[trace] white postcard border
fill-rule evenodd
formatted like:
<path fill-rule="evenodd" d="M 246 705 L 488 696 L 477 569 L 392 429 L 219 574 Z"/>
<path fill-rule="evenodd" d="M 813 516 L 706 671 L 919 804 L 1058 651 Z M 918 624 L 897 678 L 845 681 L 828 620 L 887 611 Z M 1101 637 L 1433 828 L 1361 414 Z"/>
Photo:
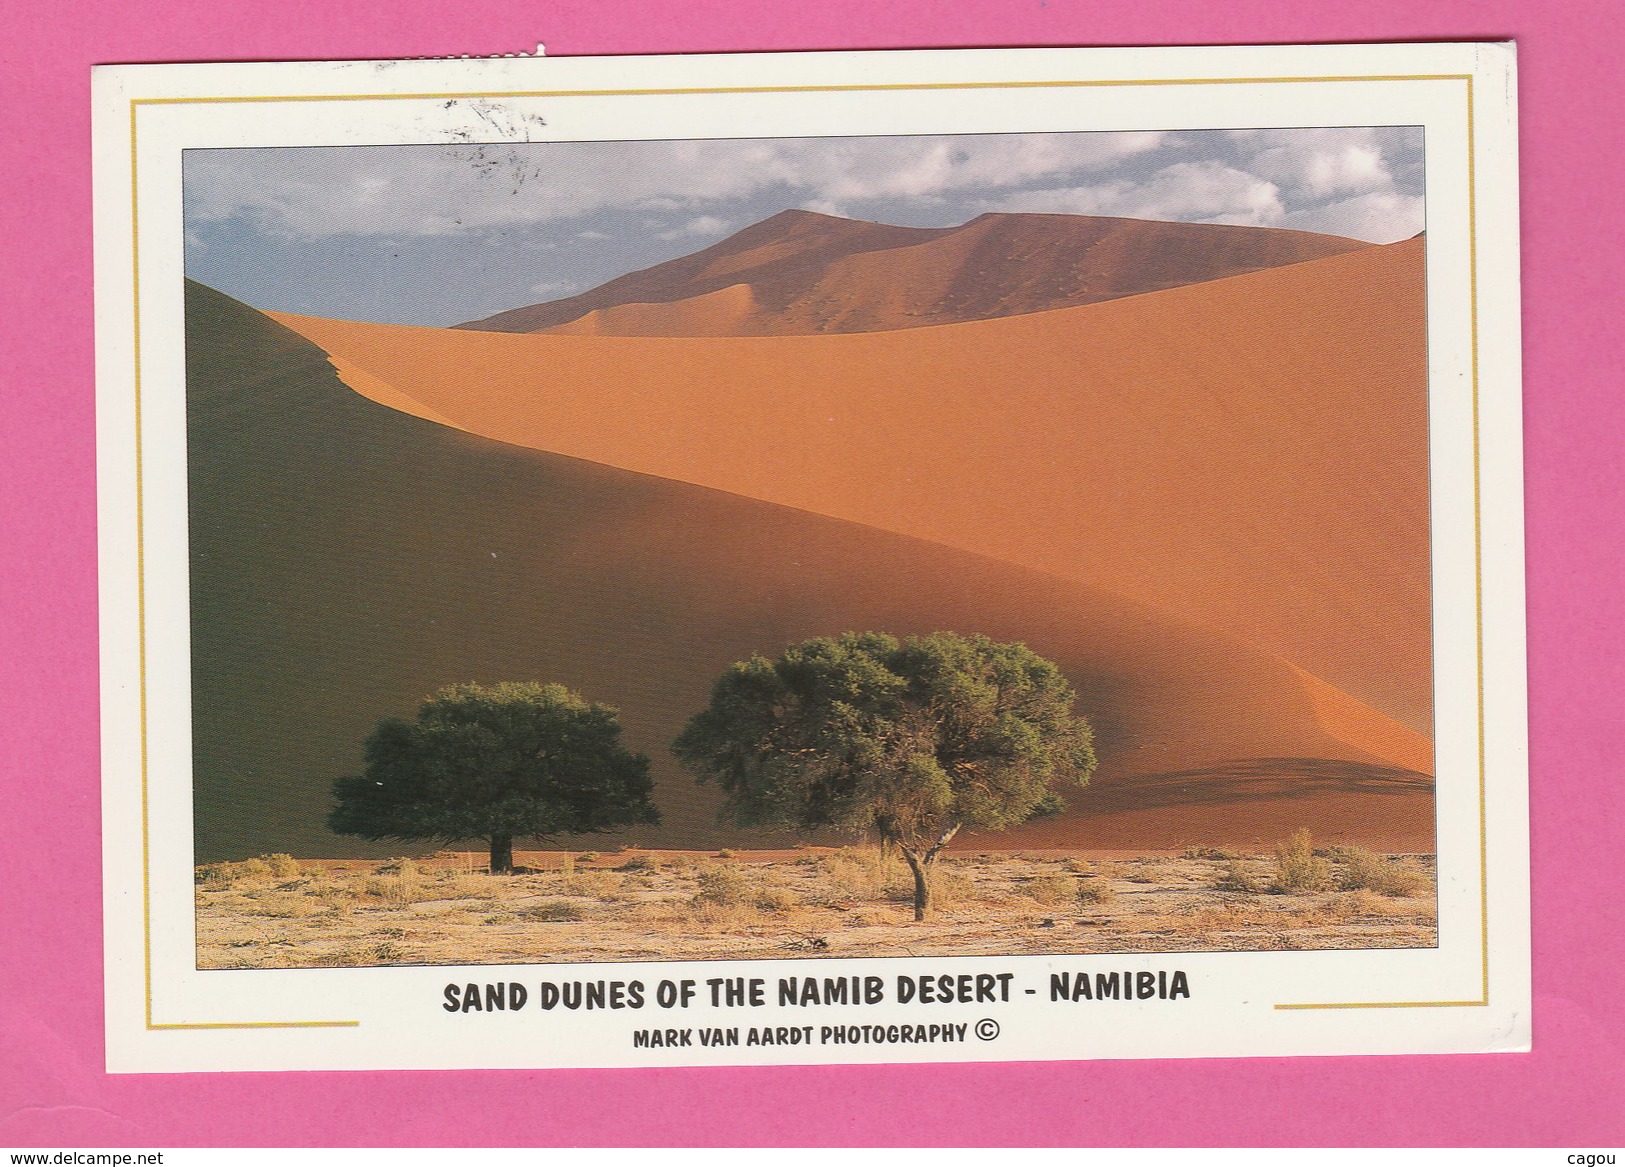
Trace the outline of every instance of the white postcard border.
<path fill-rule="evenodd" d="M 1196 50 L 1057 50 L 276 65 L 134 66 L 99 71 L 96 81 L 98 410 L 102 599 L 105 908 L 109 1070 L 590 1066 L 1422 1052 L 1526 1048 L 1529 1034 L 1527 829 L 1513 64 L 1507 47 L 1422 45 Z M 192 873 L 180 150 L 193 147 L 512 139 L 571 140 L 1277 126 L 1423 124 L 1426 132 L 1440 898 L 1440 947 L 1426 950 L 878 960 L 682 962 L 578 966 L 199 971 L 195 967 Z M 771 1003 L 763 1008 L 644 1010 L 640 1015 L 530 1012 L 448 1016 L 438 1006 L 446 982 L 561 979 L 704 980 L 717 976 L 764 977 Z M 634 1051 L 626 1034 L 636 1025 L 822 1025 L 996 1021 L 997 1038 L 954 1046 L 862 1045 Z M 1012 972 L 1015 998 L 995 1006 L 880 1006 L 808 1013 L 771 1005 L 775 977 Z M 1048 1002 L 1049 972 L 1178 969 L 1191 977 L 1192 1001 L 1062 1005 Z"/>

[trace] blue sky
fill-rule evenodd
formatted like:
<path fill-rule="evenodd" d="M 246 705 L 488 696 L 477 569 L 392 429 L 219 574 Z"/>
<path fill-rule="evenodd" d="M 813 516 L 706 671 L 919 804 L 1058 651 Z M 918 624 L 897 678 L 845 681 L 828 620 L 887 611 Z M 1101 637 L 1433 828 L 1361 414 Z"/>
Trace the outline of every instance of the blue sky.
<path fill-rule="evenodd" d="M 790 207 L 911 226 L 947 226 L 989 211 L 1040 211 L 1295 228 L 1390 243 L 1423 229 L 1422 131 L 1402 127 L 901 137 L 194 150 L 185 156 L 186 274 L 260 308 L 378 322 L 447 325 L 586 290 L 615 276 L 692 252 Z"/>

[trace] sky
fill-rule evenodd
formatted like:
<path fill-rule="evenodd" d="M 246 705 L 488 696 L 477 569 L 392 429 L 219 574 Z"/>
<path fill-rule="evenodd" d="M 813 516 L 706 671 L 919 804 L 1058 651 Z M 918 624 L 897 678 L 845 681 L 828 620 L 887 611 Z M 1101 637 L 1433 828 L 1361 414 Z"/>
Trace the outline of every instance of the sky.
<path fill-rule="evenodd" d="M 449 325 L 587 290 L 619 275 L 693 252 L 790 207 L 907 226 L 953 226 L 986 212 L 1051 212 L 1294 228 L 1387 243 L 1423 230 L 1423 132 L 1415 127 L 1259 130 L 284 148 L 187 151 L 184 164 L 187 275 L 261 309 L 388 323 Z"/>

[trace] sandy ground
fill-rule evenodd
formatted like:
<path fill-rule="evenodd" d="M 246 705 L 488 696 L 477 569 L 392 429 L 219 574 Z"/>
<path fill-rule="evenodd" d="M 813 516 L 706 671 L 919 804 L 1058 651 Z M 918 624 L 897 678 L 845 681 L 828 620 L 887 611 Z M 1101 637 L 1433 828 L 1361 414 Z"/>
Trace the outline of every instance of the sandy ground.
<path fill-rule="evenodd" d="M 297 862 L 284 856 L 197 869 L 198 966 L 205 969 L 765 958 L 1001 955 L 1429 947 L 1438 940 L 1432 859 L 1345 850 L 1242 856 L 1211 850 L 1128 857 L 982 852 L 946 857 L 935 870 L 936 905 L 924 923 L 912 920 L 911 882 L 901 862 L 870 849 L 716 853 L 627 851 L 611 855 L 521 853 L 519 875 L 494 877 L 478 869 L 476 855 L 444 853 L 426 860 Z"/>

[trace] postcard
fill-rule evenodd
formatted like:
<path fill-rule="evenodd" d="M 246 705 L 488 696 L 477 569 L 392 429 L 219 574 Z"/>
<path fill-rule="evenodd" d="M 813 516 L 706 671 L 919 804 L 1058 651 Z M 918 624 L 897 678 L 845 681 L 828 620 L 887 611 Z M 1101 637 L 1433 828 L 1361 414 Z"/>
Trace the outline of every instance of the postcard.
<path fill-rule="evenodd" d="M 97 309 L 108 1066 L 117 1071 L 804 1064 L 1527 1050 L 1530 1020 L 1514 62 L 1509 45 L 1437 44 L 1204 49 L 975 51 L 107 67 L 96 74 Z"/>

